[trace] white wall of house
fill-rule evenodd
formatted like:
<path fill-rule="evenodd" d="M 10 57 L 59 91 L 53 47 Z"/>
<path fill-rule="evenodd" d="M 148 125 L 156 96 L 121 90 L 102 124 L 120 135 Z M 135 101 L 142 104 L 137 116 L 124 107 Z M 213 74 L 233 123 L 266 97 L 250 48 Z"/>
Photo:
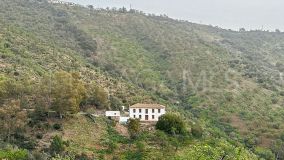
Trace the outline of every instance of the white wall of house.
<path fill-rule="evenodd" d="M 142 121 L 158 121 L 158 118 L 162 115 L 166 113 L 165 108 L 158 109 L 156 108 L 130 108 L 129 111 L 130 118 L 138 118 Z M 147 118 L 148 116 L 148 120 Z"/>

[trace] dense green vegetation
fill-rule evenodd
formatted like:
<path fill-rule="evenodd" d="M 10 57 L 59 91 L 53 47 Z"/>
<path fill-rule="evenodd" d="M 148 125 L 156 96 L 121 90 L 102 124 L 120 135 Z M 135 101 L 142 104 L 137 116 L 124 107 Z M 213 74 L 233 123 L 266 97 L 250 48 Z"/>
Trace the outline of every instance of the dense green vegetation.
<path fill-rule="evenodd" d="M 140 120 L 138 119 L 129 119 L 127 126 L 128 127 L 128 131 L 130 135 L 130 136 L 132 139 L 137 138 L 137 135 L 138 137 L 141 129 L 140 128 Z"/>
<path fill-rule="evenodd" d="M 284 158 L 284 83 L 283 79 L 284 65 L 284 34 L 280 32 L 252 31 L 233 31 L 171 19 L 165 16 L 146 15 L 140 11 L 120 9 L 95 9 L 91 7 L 74 6 L 58 4 L 50 4 L 44 0 L 0 0 L 0 158 L 15 159 L 135 159 L 253 159 L 261 158 L 266 159 Z M 118 109 L 122 106 L 128 106 L 139 102 L 160 103 L 167 106 L 167 111 L 173 113 L 162 116 L 156 127 L 159 130 L 151 130 L 140 128 L 139 121 L 130 121 L 127 134 L 121 131 L 128 129 L 102 117 L 95 118 L 90 114 L 105 109 Z M 86 115 L 76 114 L 80 111 L 85 111 Z"/>
<path fill-rule="evenodd" d="M 178 134 L 182 134 L 186 133 L 185 123 L 183 121 L 178 115 L 172 114 L 166 113 L 168 114 L 162 115 L 160 118 L 159 116 L 159 120 L 156 125 L 156 129 L 161 130 L 169 134 L 175 135 Z"/>

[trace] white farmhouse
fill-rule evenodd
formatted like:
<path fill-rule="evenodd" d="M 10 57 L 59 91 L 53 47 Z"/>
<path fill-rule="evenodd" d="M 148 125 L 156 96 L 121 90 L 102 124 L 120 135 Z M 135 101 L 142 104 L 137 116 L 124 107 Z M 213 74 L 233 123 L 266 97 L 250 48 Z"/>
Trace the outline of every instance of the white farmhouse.
<path fill-rule="evenodd" d="M 142 121 L 147 122 L 153 122 L 158 121 L 158 118 L 162 115 L 166 113 L 165 108 L 165 106 L 158 104 L 142 104 L 138 103 L 138 104 L 133 105 L 129 107 L 129 114 L 130 118 L 138 118 Z"/>

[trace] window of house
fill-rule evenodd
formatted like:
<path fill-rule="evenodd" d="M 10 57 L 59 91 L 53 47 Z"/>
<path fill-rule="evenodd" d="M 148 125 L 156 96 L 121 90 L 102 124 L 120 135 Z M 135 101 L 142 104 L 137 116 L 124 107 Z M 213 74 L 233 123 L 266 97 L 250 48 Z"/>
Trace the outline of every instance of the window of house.
<path fill-rule="evenodd" d="M 139 109 L 139 113 L 143 112 L 141 111 L 143 110 Z"/>
<path fill-rule="evenodd" d="M 134 118 L 136 118 L 136 115 L 134 115 Z"/>
<path fill-rule="evenodd" d="M 133 113 L 137 112 L 136 111 L 136 109 L 133 109 Z"/>
<path fill-rule="evenodd" d="M 152 119 L 155 119 L 155 115 L 152 115 Z"/>
<path fill-rule="evenodd" d="M 145 120 L 149 120 L 149 115 L 145 115 Z"/>
<path fill-rule="evenodd" d="M 162 112 L 160 111 L 162 110 L 158 109 L 158 113 Z"/>
<path fill-rule="evenodd" d="M 145 110 L 146 114 L 148 113 L 148 109 Z"/>
<path fill-rule="evenodd" d="M 143 116 L 139 115 L 139 119 L 143 118 L 141 117 Z"/>
<path fill-rule="evenodd" d="M 155 109 L 152 109 L 152 113 L 155 113 Z"/>

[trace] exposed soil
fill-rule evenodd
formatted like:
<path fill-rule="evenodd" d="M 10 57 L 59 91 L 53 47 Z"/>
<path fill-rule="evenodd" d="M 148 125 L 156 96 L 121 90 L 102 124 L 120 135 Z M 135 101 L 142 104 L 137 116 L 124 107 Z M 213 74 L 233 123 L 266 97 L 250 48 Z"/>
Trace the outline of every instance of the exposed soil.
<path fill-rule="evenodd" d="M 117 125 L 116 123 L 115 129 L 119 134 L 126 137 L 130 137 L 128 133 L 127 127 L 118 123 Z"/>

